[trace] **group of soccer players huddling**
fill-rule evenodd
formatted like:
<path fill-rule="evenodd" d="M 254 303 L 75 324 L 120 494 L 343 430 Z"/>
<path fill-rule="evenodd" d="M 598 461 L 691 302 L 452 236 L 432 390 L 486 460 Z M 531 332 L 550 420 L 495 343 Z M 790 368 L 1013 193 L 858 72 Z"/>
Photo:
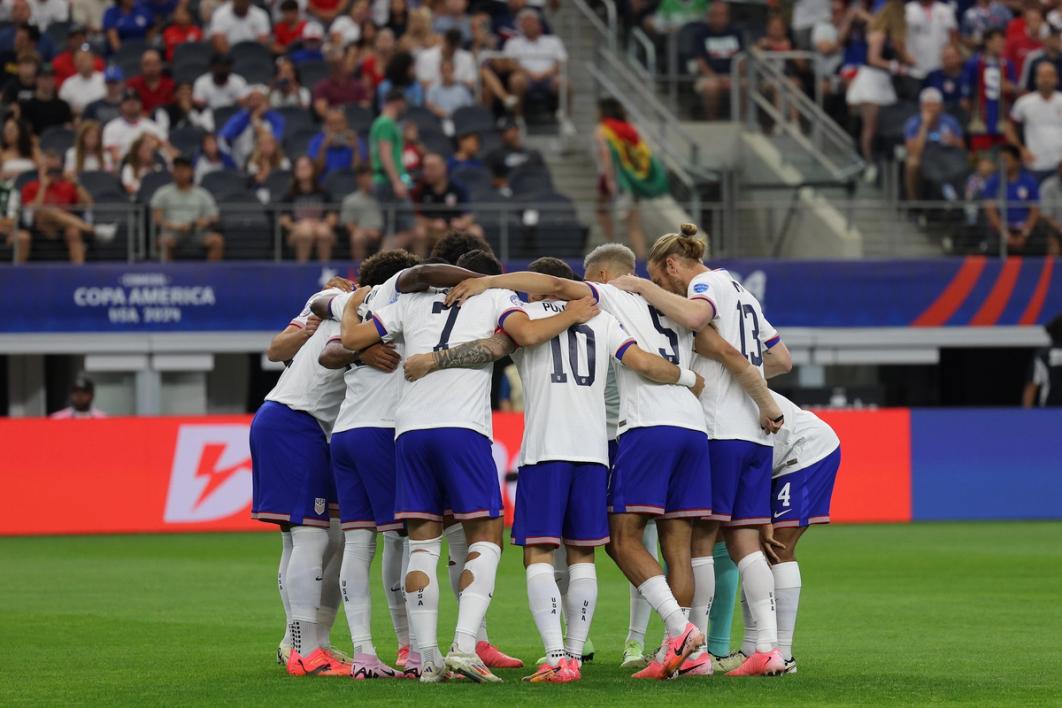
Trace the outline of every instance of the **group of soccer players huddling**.
<path fill-rule="evenodd" d="M 791 357 L 754 297 L 726 271 L 707 268 L 695 225 L 657 239 L 648 257 L 649 280 L 636 277 L 634 252 L 619 244 L 601 245 L 587 256 L 582 280 L 561 259 L 539 258 L 524 272 L 507 273 L 482 242 L 457 232 L 443 238 L 425 263 L 401 249 L 382 252 L 361 263 L 358 285 L 334 278 L 271 343 L 267 354 L 287 367 L 253 420 L 250 437 L 254 476 L 253 518 L 280 525 L 283 541 L 278 581 L 287 621 L 277 660 L 292 674 L 384 679 L 502 681 L 490 669 L 523 666 L 491 643 L 485 626 L 503 543 L 503 503 L 491 443 L 492 363 L 511 355 L 525 390 L 525 426 L 519 461 L 512 543 L 523 547 L 528 603 L 546 652 L 525 682 L 564 683 L 581 679 L 583 662 L 594 654 L 588 638 L 597 600 L 595 549 L 602 545 L 632 585 L 630 626 L 621 664 L 637 678 L 662 680 L 725 673 L 735 676 L 795 673 L 792 645 L 801 581 L 794 547 L 809 524 L 826 523 L 840 452 L 839 439 L 824 422 L 768 388 L 765 378 L 791 370 Z M 378 657 L 371 632 L 370 567 L 380 535 L 383 583 L 399 649 L 393 668 Z M 454 639 L 445 655 L 438 645 L 439 562 L 446 536 L 450 584 L 459 602 Z M 341 601 L 350 627 L 353 655 L 332 647 L 328 638 Z M 730 653 L 730 632 L 740 575 L 745 632 L 741 651 Z M 650 608 L 662 618 L 667 633 L 657 648 L 644 649 Z"/>

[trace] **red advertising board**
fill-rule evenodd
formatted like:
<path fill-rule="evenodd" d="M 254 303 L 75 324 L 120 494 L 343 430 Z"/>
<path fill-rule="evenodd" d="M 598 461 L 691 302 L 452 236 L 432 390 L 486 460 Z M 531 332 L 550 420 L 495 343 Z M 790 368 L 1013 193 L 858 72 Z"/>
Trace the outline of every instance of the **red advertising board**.
<path fill-rule="evenodd" d="M 0 475 L 7 511 L 0 518 L 0 535 L 222 531 L 256 530 L 269 527 L 249 519 L 251 496 L 251 467 L 248 443 L 249 416 L 212 416 L 56 421 L 41 419 L 0 419 L 0 438 L 4 451 Z M 833 519 L 848 522 L 905 521 L 910 519 L 910 460 L 907 410 L 823 414 L 842 438 L 844 458 L 834 501 Z M 522 415 L 499 413 L 494 416 L 495 442 L 494 453 L 503 487 L 507 519 L 511 524 L 515 484 L 503 482 L 518 455 L 523 424 Z"/>

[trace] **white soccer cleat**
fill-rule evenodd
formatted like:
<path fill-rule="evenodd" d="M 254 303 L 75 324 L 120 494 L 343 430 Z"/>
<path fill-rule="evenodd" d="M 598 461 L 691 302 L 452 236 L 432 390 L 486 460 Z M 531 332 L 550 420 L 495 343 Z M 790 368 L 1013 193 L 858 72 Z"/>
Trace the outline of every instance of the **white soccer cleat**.
<path fill-rule="evenodd" d="M 797 674 L 797 663 L 795 657 L 792 658 L 785 660 L 785 667 L 782 674 Z"/>
<path fill-rule="evenodd" d="M 712 655 L 712 663 L 714 672 L 725 674 L 741 666 L 748 657 L 743 653 L 738 651 L 723 657 Z"/>
<path fill-rule="evenodd" d="M 501 678 L 493 674 L 478 655 L 474 653 L 465 654 L 452 649 L 445 658 L 445 668 L 454 673 L 465 677 L 477 683 L 498 683 L 503 682 Z"/>
<path fill-rule="evenodd" d="M 422 663 L 419 667 L 419 681 L 422 683 L 440 683 L 447 680 L 447 668 L 443 665 L 438 665 L 430 663 Z M 409 667 L 405 670 L 409 672 Z"/>

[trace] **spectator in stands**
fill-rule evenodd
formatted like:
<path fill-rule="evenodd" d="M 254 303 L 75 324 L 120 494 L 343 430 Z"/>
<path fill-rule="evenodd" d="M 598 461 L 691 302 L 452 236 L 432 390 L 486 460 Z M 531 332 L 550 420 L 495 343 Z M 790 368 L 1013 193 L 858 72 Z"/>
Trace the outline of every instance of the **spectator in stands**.
<path fill-rule="evenodd" d="M 1037 68 L 1044 63 L 1048 63 L 1054 66 L 1058 75 L 1062 76 L 1062 29 L 1049 24 L 1047 34 L 1045 38 L 1043 47 L 1027 54 L 1025 60 L 1018 84 L 1021 92 L 1032 92 L 1037 90 L 1036 84 Z"/>
<path fill-rule="evenodd" d="M 498 38 L 493 32 L 491 28 L 491 16 L 485 12 L 478 12 L 471 17 L 472 38 L 468 48 L 474 57 L 478 57 L 479 53 L 485 51 L 495 51 L 499 49 Z"/>
<path fill-rule="evenodd" d="M 306 11 L 320 22 L 326 26 L 332 23 L 345 7 L 347 3 L 340 0 L 307 0 Z"/>
<path fill-rule="evenodd" d="M 297 262 L 308 262 L 312 250 L 316 250 L 317 258 L 322 261 L 329 261 L 335 238 L 334 230 L 338 217 L 331 207 L 329 196 L 320 186 L 314 161 L 309 156 L 301 156 L 295 159 L 291 188 L 283 200 L 288 208 L 280 217 L 280 224 L 288 235 L 287 242 L 294 249 Z"/>
<path fill-rule="evenodd" d="M 332 44 L 341 47 L 347 47 L 361 39 L 363 32 L 362 27 L 371 21 L 370 6 L 368 0 L 356 0 L 351 4 L 349 13 L 341 15 L 334 20 L 329 28 L 329 37 Z"/>
<path fill-rule="evenodd" d="M 226 54 L 215 53 L 211 60 L 209 72 L 197 78 L 193 86 L 193 99 L 197 105 L 208 108 L 212 110 L 232 106 L 238 102 L 246 92 L 247 84 L 244 78 L 232 72 L 233 63 L 231 58 Z"/>
<path fill-rule="evenodd" d="M 269 129 L 260 128 L 257 137 L 254 150 L 246 166 L 246 171 L 251 177 L 252 187 L 257 190 L 265 186 L 270 176 L 276 172 L 290 170 L 291 163 L 284 153 L 280 143 Z"/>
<path fill-rule="evenodd" d="M 190 10 L 185 3 L 180 3 L 173 12 L 172 21 L 163 31 L 163 41 L 167 60 L 172 62 L 175 50 L 180 44 L 202 41 L 203 37 L 202 29 L 194 23 L 194 19 Z"/>
<path fill-rule="evenodd" d="M 42 32 L 47 31 L 50 25 L 54 23 L 69 21 L 70 7 L 69 0 L 33 0 L 30 4 L 31 11 L 30 24 L 39 28 Z"/>
<path fill-rule="evenodd" d="M 793 5 L 791 24 L 796 45 L 799 50 L 814 50 L 816 46 L 813 37 L 815 27 L 822 23 L 829 23 L 834 12 L 831 0 L 796 0 Z M 704 8 L 697 16 L 682 24 L 698 20 L 703 16 L 708 8 Z"/>
<path fill-rule="evenodd" d="M 403 36 L 406 32 L 409 25 L 410 15 L 410 9 L 406 0 L 390 0 L 386 3 L 387 16 L 385 26 L 398 36 Z M 378 6 L 384 4 L 383 0 L 376 0 Z"/>
<path fill-rule="evenodd" d="M 505 117 L 497 124 L 501 140 L 501 145 L 488 153 L 485 161 L 494 177 L 507 179 L 512 170 L 525 164 L 543 164 L 542 155 L 536 150 L 527 148 L 523 142 L 523 137 L 518 124 L 511 117 Z"/>
<path fill-rule="evenodd" d="M 30 246 L 31 237 L 28 231 L 20 228 L 21 214 L 20 192 L 15 188 L 13 181 L 0 181 L 0 236 L 4 237 L 4 242 L 6 246 L 13 248 L 13 259 L 16 264 L 26 262 Z"/>
<path fill-rule="evenodd" d="M 962 16 L 961 31 L 963 42 L 969 49 L 974 50 L 980 49 L 987 33 L 991 30 L 1005 31 L 1012 17 L 1012 13 L 1005 4 L 996 0 L 975 0 L 974 4 L 968 8 Z"/>
<path fill-rule="evenodd" d="M 941 92 L 944 108 L 951 113 L 960 109 L 963 95 L 963 57 L 957 45 L 950 44 L 945 46 L 941 53 L 941 66 L 928 74 L 923 81 L 923 88 L 934 88 Z"/>
<path fill-rule="evenodd" d="M 103 32 L 102 21 L 109 4 L 109 0 L 79 0 L 73 2 L 71 8 L 71 20 L 75 23 L 84 26 L 93 36 Z"/>
<path fill-rule="evenodd" d="M 467 208 L 469 200 L 467 191 L 463 186 L 449 178 L 446 164 L 442 156 L 436 153 L 425 155 L 422 179 L 414 189 L 412 199 L 417 208 L 417 224 L 413 245 L 413 252 L 424 258 L 437 240 L 451 230 L 463 231 L 481 237 L 484 231 L 474 222 L 474 218 Z"/>
<path fill-rule="evenodd" d="M 147 118 L 143 114 L 139 95 L 133 89 L 127 89 L 122 98 L 120 116 L 111 121 L 104 126 L 103 135 L 104 148 L 110 153 L 114 164 L 120 164 L 135 140 L 145 133 L 150 133 L 158 138 L 163 143 L 166 139 L 166 133 L 153 121 Z"/>
<path fill-rule="evenodd" d="M 862 122 L 859 145 L 862 156 L 867 165 L 863 178 L 872 184 L 877 178 L 877 168 L 873 149 L 880 107 L 895 104 L 897 99 L 892 81 L 895 76 L 906 76 L 915 62 L 905 49 L 907 32 L 903 0 L 887 0 L 873 17 L 868 29 L 866 63 L 859 68 L 848 89 L 846 100 L 850 107 L 858 107 Z"/>
<path fill-rule="evenodd" d="M 64 171 L 70 179 L 74 179 L 76 175 L 86 171 L 113 171 L 114 164 L 110 154 L 103 149 L 102 134 L 102 127 L 98 122 L 90 120 L 82 120 L 79 124 L 74 143 L 66 152 L 64 163 Z"/>
<path fill-rule="evenodd" d="M 276 108 L 291 106 L 309 108 L 312 100 L 310 92 L 306 87 L 302 86 L 297 68 L 291 60 L 285 57 L 279 57 L 276 62 L 276 71 L 270 89 L 269 99 L 270 105 Z"/>
<path fill-rule="evenodd" d="M 24 121 L 10 114 L 3 122 L 2 133 L 0 133 L 0 182 L 6 182 L 14 179 L 23 173 L 36 169 L 39 159 L 39 155 L 33 139 L 32 131 Z"/>
<path fill-rule="evenodd" d="M 40 28 L 30 24 L 31 10 L 26 0 L 13 0 L 10 18 L 10 24 L 0 30 L 0 53 L 11 52 L 17 54 L 30 49 L 37 51 L 45 61 L 50 61 L 55 55 L 55 48 L 48 34 L 42 32 Z"/>
<path fill-rule="evenodd" d="M 174 159 L 172 172 L 173 182 L 159 188 L 152 197 L 150 203 L 154 225 L 157 230 L 161 261 L 172 261 L 176 248 L 182 243 L 192 243 L 204 250 L 208 261 L 221 261 L 223 253 L 224 240 L 218 229 L 219 210 L 213 197 L 204 189 L 196 185 L 193 179 L 193 165 L 187 157 L 179 156 Z"/>
<path fill-rule="evenodd" d="M 320 117 L 324 117 L 329 109 L 334 107 L 341 108 L 347 105 L 355 104 L 367 107 L 370 105 L 370 95 L 362 77 L 354 72 L 343 52 L 338 50 L 332 50 L 328 56 L 330 75 L 315 85 L 312 92 L 314 112 Z"/>
<path fill-rule="evenodd" d="M 441 43 L 423 51 L 416 57 L 415 70 L 416 78 L 426 90 L 440 82 L 442 77 L 441 66 L 444 60 L 448 60 L 452 63 L 455 81 L 470 90 L 474 90 L 477 76 L 476 60 L 470 52 L 461 48 L 462 38 L 459 30 L 451 29 L 446 32 Z"/>
<path fill-rule="evenodd" d="M 1044 230 L 1037 228 L 1040 217 L 1039 201 L 1040 197 L 1037 180 L 1022 167 L 1020 150 L 1015 145 L 1005 144 L 1000 147 L 1000 154 L 1003 161 L 1005 180 L 1001 180 L 999 172 L 994 172 L 986 181 L 982 196 L 986 218 L 993 234 L 997 234 L 1006 243 L 1008 255 L 1027 255 L 1044 252 L 1046 244 L 1042 242 L 1046 236 Z M 1006 212 L 1001 217 L 999 205 L 1005 195 Z"/>
<path fill-rule="evenodd" d="M 20 103 L 20 114 L 27 123 L 32 126 L 39 136 L 50 127 L 71 125 L 73 118 L 73 113 L 69 105 L 57 96 L 54 73 L 49 63 L 41 67 L 37 77 L 37 87 L 33 97 Z"/>
<path fill-rule="evenodd" d="M 709 4 L 708 0 L 661 0 L 657 5 L 654 12 L 645 16 L 641 26 L 651 34 L 666 34 L 677 30 L 686 25 L 697 21 L 704 17 L 708 10 Z M 802 5 L 808 5 L 808 0 L 798 0 L 794 6 L 793 21 L 795 30 L 797 20 L 804 17 L 797 11 Z"/>
<path fill-rule="evenodd" d="M 706 116 L 708 120 L 714 120 L 719 117 L 720 105 L 724 97 L 728 97 L 731 89 L 730 82 L 730 74 L 733 57 L 743 50 L 744 42 L 741 34 L 730 22 L 729 9 L 727 4 L 721 0 L 714 0 L 709 8 L 706 23 L 698 35 L 696 41 L 699 76 L 696 85 L 696 90 L 703 95 Z"/>
<path fill-rule="evenodd" d="M 283 0 L 279 7 L 280 17 L 273 25 L 273 40 L 272 49 L 274 54 L 283 55 L 291 45 L 301 39 L 303 30 L 308 21 L 300 16 L 299 3 L 295 0 Z"/>
<path fill-rule="evenodd" d="M 1014 104 L 1010 114 L 1011 122 L 1006 124 L 1007 141 L 1020 149 L 1023 162 L 1031 170 L 1038 181 L 1055 174 L 1062 159 L 1062 93 L 1058 92 L 1058 74 L 1054 64 L 1043 62 L 1038 65 L 1035 78 L 1037 91 L 1021 96 Z"/>
<path fill-rule="evenodd" d="M 113 53 L 118 51 L 124 42 L 135 40 L 148 40 L 154 35 L 155 29 L 154 17 L 146 7 L 134 0 L 115 0 L 114 5 L 108 8 L 103 16 L 102 25 L 107 41 L 108 48 Z"/>
<path fill-rule="evenodd" d="M 844 124 L 845 110 L 840 72 L 844 58 L 844 48 L 851 26 L 851 16 L 844 0 L 831 0 L 829 16 L 813 25 L 810 36 L 811 49 L 815 54 L 815 61 L 817 65 L 817 76 L 821 77 L 822 83 L 823 108 Z M 809 95 L 814 95 L 815 86 L 810 83 L 805 89 Z"/>
<path fill-rule="evenodd" d="M 990 29 L 985 35 L 984 50 L 971 57 L 964 66 L 962 109 L 971 117 L 968 129 L 971 150 L 977 152 L 991 149 L 1005 142 L 1004 124 L 1007 116 L 1008 97 L 1015 93 L 1017 76 L 1013 63 L 1003 56 L 1005 40 L 1002 31 Z"/>
<path fill-rule="evenodd" d="M 361 71 L 368 80 L 370 89 L 375 93 L 377 86 L 383 81 L 385 68 L 397 50 L 394 32 L 385 28 L 378 32 L 372 44 L 372 50 L 363 60 L 361 64 Z"/>
<path fill-rule="evenodd" d="M 79 374 L 71 387 L 69 397 L 70 406 L 53 413 L 48 417 L 54 420 L 89 419 L 99 419 L 106 418 L 107 414 L 93 406 L 94 398 L 94 382 L 83 374 Z"/>
<path fill-rule="evenodd" d="M 504 47 L 504 54 L 515 61 L 517 68 L 509 77 L 509 91 L 518 98 L 518 110 L 523 114 L 528 94 L 544 94 L 554 99 L 560 96 L 560 92 L 568 90 L 562 71 L 567 59 L 567 53 L 561 40 L 554 35 L 543 35 L 541 19 L 537 12 L 528 7 L 519 13 L 517 18 L 521 34 L 507 41 Z"/>
<path fill-rule="evenodd" d="M 23 186 L 21 194 L 22 207 L 34 230 L 46 238 L 62 237 L 66 241 L 70 262 L 79 264 L 85 261 L 85 237 L 94 235 L 100 241 L 112 241 L 118 228 L 114 225 L 98 224 L 94 226 L 80 216 L 93 202 L 87 191 L 76 182 L 64 177 L 62 159 L 55 151 L 44 151 L 37 179 L 32 180 Z"/>
<path fill-rule="evenodd" d="M 82 119 L 94 120 L 105 126 L 111 121 L 120 116 L 122 99 L 125 88 L 123 74 L 120 68 L 116 66 L 108 66 L 104 71 L 105 94 L 103 98 L 88 104 L 82 114 Z"/>
<path fill-rule="evenodd" d="M 440 119 L 449 119 L 457 109 L 473 104 L 473 97 L 467 86 L 456 81 L 454 62 L 450 59 L 443 59 L 441 66 L 441 78 L 428 89 L 426 99 L 426 107 Z"/>
<path fill-rule="evenodd" d="M 67 45 L 65 49 L 56 55 L 52 61 L 52 65 L 55 72 L 57 85 L 61 91 L 66 80 L 78 72 L 75 61 L 75 56 L 78 51 L 84 49 L 92 52 L 91 46 L 86 44 L 86 34 L 84 28 L 79 25 L 72 25 L 67 36 Z M 103 59 L 92 53 L 93 66 L 94 70 L 102 73 L 105 67 Z"/>
<path fill-rule="evenodd" d="M 419 137 L 419 129 L 414 121 L 408 120 L 402 123 L 402 134 L 403 142 L 402 163 L 413 184 L 419 179 L 424 156 L 427 152 Z"/>
<path fill-rule="evenodd" d="M 437 12 L 432 23 L 432 30 L 441 36 L 451 29 L 456 29 L 461 33 L 462 43 L 470 41 L 472 37 L 471 22 L 468 13 L 468 0 L 444 0 L 442 10 Z"/>
<path fill-rule="evenodd" d="M 254 41 L 269 47 L 272 28 L 268 13 L 248 0 L 229 0 L 215 10 L 211 18 L 208 35 L 216 51 L 220 53 L 227 53 L 231 47 L 241 42 Z"/>
<path fill-rule="evenodd" d="M 1043 16 L 1043 10 L 1037 5 L 1028 5 L 1023 12 L 1024 28 L 1016 32 L 1008 32 L 1006 37 L 1004 55 L 1013 65 L 1017 75 L 1021 75 L 1025 60 L 1029 53 L 1043 48 L 1043 38 L 1049 32 Z"/>
<path fill-rule="evenodd" d="M 1043 181 L 1040 186 L 1040 196 L 1041 220 L 1047 232 L 1047 238 L 1048 254 L 1057 255 L 1062 251 L 1062 164 L 1060 164 L 1055 173 Z"/>
<path fill-rule="evenodd" d="M 452 173 L 457 170 L 467 168 L 484 168 L 484 161 L 479 157 L 480 137 L 477 131 L 466 131 L 457 136 L 457 149 L 446 161 L 447 170 Z"/>
<path fill-rule="evenodd" d="M 96 58 L 87 44 L 74 52 L 74 64 L 77 72 L 65 80 L 59 90 L 59 98 L 66 102 L 75 114 L 81 115 L 89 104 L 103 98 L 106 94 L 106 87 L 103 72 L 96 69 Z"/>
<path fill-rule="evenodd" d="M 270 108 L 267 87 L 259 84 L 248 87 L 247 93 L 243 101 L 243 108 L 233 115 L 218 132 L 218 137 L 228 148 L 229 153 L 238 165 L 244 165 L 254 149 L 255 141 L 260 129 L 266 128 L 279 140 L 284 140 L 286 120 L 280 113 Z"/>
<path fill-rule="evenodd" d="M 339 221 L 348 231 L 352 259 L 358 260 L 368 257 L 379 249 L 383 231 L 383 216 L 373 189 L 372 168 L 367 164 L 361 164 L 356 169 L 357 190 L 342 199 Z"/>
<path fill-rule="evenodd" d="M 415 61 L 412 54 L 401 50 L 392 57 L 385 70 L 385 79 L 378 85 L 376 96 L 378 101 L 393 89 L 401 90 L 406 96 L 407 105 L 416 106 L 424 105 L 424 88 L 416 81 L 415 70 Z"/>
<path fill-rule="evenodd" d="M 1050 345 L 1037 350 L 1033 357 L 1022 398 L 1022 404 L 1024 408 L 1043 407 L 1062 407 L 1062 316 L 1056 316 L 1044 327 L 1050 339 Z"/>
<path fill-rule="evenodd" d="M 212 129 L 213 125 L 212 115 L 208 109 L 200 109 L 194 104 L 192 84 L 185 82 L 176 85 L 173 103 L 161 107 L 154 113 L 154 119 L 164 133 L 169 134 L 175 130 L 191 127 L 207 130 Z"/>
<path fill-rule="evenodd" d="M 160 140 L 150 133 L 144 133 L 134 141 L 122 163 L 120 174 L 121 183 L 130 196 L 135 196 L 139 190 L 142 179 L 148 174 L 162 169 L 158 160 L 159 156 Z"/>
<path fill-rule="evenodd" d="M 949 3 L 938 0 L 911 0 L 906 4 L 905 15 L 907 30 L 907 49 L 914 62 L 912 74 L 920 78 L 941 67 L 941 54 L 944 47 L 958 41 L 958 28 L 954 7 Z"/>
<path fill-rule="evenodd" d="M 924 88 L 920 95 L 920 114 L 907 119 L 904 129 L 906 151 L 905 170 L 905 183 L 908 200 L 919 200 L 921 192 L 920 188 L 925 166 L 923 159 L 928 146 L 933 145 L 960 150 L 964 150 L 963 132 L 958 120 L 943 111 L 943 97 L 936 88 Z"/>
<path fill-rule="evenodd" d="M 127 86 L 137 91 L 140 96 L 144 112 L 149 115 L 154 114 L 157 109 L 173 102 L 175 85 L 173 79 L 163 73 L 163 64 L 161 54 L 156 49 L 148 49 L 143 53 L 141 61 L 141 75 L 133 77 L 127 82 Z"/>
<path fill-rule="evenodd" d="M 9 81 L 3 92 L 3 103 L 9 106 L 14 106 L 32 98 L 37 88 L 37 78 L 41 64 L 40 57 L 36 52 L 26 51 L 18 56 L 16 74 L 13 80 Z"/>
<path fill-rule="evenodd" d="M 395 235 L 395 242 L 398 247 L 404 247 L 413 227 L 409 198 L 410 177 L 402 162 L 404 145 L 402 134 L 397 121 L 406 108 L 405 95 L 396 89 L 385 96 L 380 114 L 373 122 L 369 138 L 369 149 L 376 195 L 388 219 L 386 231 Z"/>
<path fill-rule="evenodd" d="M 212 133 L 205 133 L 201 139 L 199 148 L 194 160 L 194 179 L 197 184 L 201 183 L 203 178 L 208 174 L 223 170 L 237 170 L 236 164 L 228 154 L 222 151 L 216 135 Z"/>
<path fill-rule="evenodd" d="M 361 158 L 361 150 L 358 137 L 354 131 L 349 128 L 345 114 L 340 108 L 327 110 L 321 131 L 311 139 L 306 154 L 314 160 L 315 170 L 322 178 L 333 171 L 356 167 Z"/>

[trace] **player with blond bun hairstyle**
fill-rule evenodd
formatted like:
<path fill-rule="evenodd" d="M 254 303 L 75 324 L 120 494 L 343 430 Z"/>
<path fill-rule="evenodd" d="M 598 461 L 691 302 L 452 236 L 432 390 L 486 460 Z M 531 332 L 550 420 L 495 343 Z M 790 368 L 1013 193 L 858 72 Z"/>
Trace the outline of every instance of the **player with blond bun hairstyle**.
<path fill-rule="evenodd" d="M 771 522 L 770 506 L 772 446 L 769 435 L 778 429 L 784 419 L 775 400 L 761 394 L 755 399 L 745 393 L 751 382 L 739 379 L 724 363 L 709 357 L 718 336 L 741 353 L 751 365 L 752 376 L 771 376 L 791 369 L 790 354 L 764 315 L 758 301 L 725 270 L 710 270 L 703 262 L 705 243 L 697 237 L 697 226 L 683 223 L 679 233 L 666 234 L 653 243 L 647 267 L 652 281 L 628 275 L 613 282 L 616 286 L 642 295 L 651 305 L 675 322 L 696 332 L 694 369 L 705 377 L 706 385 L 700 398 L 709 435 L 712 472 L 712 515 L 695 523 L 692 550 L 695 591 L 691 619 L 705 632 L 715 589 L 713 546 L 720 524 L 730 554 L 742 575 L 746 604 L 758 630 L 755 651 L 729 675 L 780 675 L 786 668 L 778 648 L 774 596 L 774 576 L 760 546 L 759 528 Z"/>

